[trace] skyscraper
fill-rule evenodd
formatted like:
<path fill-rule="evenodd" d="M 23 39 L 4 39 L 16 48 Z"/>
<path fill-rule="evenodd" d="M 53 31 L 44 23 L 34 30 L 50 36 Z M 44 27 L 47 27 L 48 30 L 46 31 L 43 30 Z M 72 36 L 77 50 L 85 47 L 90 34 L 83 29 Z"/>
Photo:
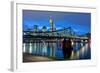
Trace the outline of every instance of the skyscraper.
<path fill-rule="evenodd" d="M 50 15 L 50 31 L 54 31 L 54 26 L 52 17 Z"/>
<path fill-rule="evenodd" d="M 38 26 L 36 25 L 34 25 L 34 29 L 33 27 L 34 32 L 38 32 Z"/>

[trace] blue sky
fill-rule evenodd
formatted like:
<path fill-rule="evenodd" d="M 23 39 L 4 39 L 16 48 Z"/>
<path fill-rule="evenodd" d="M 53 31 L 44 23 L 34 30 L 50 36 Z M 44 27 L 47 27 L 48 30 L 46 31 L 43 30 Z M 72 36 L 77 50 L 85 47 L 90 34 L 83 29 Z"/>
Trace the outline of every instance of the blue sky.
<path fill-rule="evenodd" d="M 56 29 L 60 29 L 70 27 L 76 32 L 80 34 L 82 34 L 86 33 L 91 32 L 91 14 L 89 13 L 85 13 L 71 12 L 63 12 L 49 11 L 43 11 L 29 10 L 23 10 L 23 29 L 25 30 L 29 28 L 31 28 L 32 29 L 34 25 L 38 25 L 39 29 L 43 28 L 42 27 L 42 26 L 46 26 L 48 30 L 50 28 L 49 17 L 51 16 L 53 20 L 54 24 L 56 28 Z"/>

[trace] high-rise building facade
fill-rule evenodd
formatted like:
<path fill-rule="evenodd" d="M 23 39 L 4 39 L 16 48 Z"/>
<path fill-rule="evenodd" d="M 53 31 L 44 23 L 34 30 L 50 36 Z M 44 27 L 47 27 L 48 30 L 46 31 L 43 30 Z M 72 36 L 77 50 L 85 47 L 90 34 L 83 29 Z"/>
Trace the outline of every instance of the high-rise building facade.
<path fill-rule="evenodd" d="M 52 17 L 50 15 L 50 31 L 54 31 L 54 25 Z"/>

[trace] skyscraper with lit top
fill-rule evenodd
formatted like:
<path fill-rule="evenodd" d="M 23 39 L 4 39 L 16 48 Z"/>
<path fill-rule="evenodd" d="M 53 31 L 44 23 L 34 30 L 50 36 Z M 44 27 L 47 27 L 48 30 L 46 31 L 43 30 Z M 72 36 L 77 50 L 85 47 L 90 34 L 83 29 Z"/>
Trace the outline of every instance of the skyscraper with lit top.
<path fill-rule="evenodd" d="M 54 26 L 52 17 L 50 16 L 49 20 L 50 18 L 50 31 L 54 31 Z"/>

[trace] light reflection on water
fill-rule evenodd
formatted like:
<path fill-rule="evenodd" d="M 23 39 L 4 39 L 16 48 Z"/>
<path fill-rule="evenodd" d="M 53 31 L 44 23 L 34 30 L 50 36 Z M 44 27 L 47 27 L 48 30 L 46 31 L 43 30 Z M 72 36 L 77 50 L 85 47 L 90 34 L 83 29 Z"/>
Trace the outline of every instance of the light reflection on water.
<path fill-rule="evenodd" d="M 30 54 L 37 55 L 46 56 L 55 57 L 59 59 L 62 59 L 63 57 L 62 49 L 59 43 L 49 43 L 49 44 L 44 42 L 43 40 L 41 44 L 41 42 L 39 43 L 23 43 L 23 52 L 28 53 L 32 53 Z M 86 42 L 78 43 L 77 42 L 75 43 L 72 42 L 73 48 L 72 55 L 71 53 L 71 58 L 69 59 L 90 59 L 91 57 L 91 51 L 89 47 L 89 43 Z"/>

